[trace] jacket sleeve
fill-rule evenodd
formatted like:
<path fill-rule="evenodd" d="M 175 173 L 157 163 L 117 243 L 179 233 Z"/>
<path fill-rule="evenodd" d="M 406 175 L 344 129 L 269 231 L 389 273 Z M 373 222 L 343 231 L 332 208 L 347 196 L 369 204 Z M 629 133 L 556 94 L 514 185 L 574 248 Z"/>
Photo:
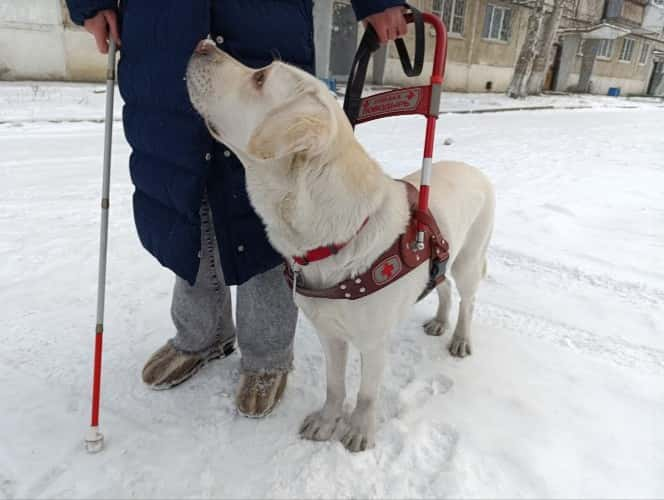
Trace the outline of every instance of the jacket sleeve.
<path fill-rule="evenodd" d="M 352 0 L 352 3 L 357 19 L 362 20 L 370 15 L 378 13 L 392 7 L 405 5 L 404 0 Z"/>
<path fill-rule="evenodd" d="M 73 22 L 82 26 L 85 20 L 95 16 L 99 11 L 109 9 L 117 9 L 117 0 L 67 0 L 67 5 Z"/>

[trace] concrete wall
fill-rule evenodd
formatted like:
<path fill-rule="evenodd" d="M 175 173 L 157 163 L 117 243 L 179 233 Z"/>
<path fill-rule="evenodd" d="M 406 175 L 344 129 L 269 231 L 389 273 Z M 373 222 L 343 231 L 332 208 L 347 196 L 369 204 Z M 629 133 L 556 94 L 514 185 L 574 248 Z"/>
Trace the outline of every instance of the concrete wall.
<path fill-rule="evenodd" d="M 65 66 L 64 45 L 62 39 L 62 19 L 58 0 L 3 0 L 0 4 L 0 78 L 4 79 L 27 78 L 62 79 L 66 71 Z"/>
<path fill-rule="evenodd" d="M 7 80 L 29 79 L 40 80 L 102 81 L 105 76 L 106 59 L 96 52 L 94 41 L 90 35 L 73 25 L 66 14 L 62 0 L 0 0 L 0 79 Z"/>
<path fill-rule="evenodd" d="M 106 73 L 107 57 L 98 53 L 93 37 L 82 28 L 73 23 L 66 8 L 64 0 L 60 0 L 61 5 L 64 28 L 65 60 L 67 65 L 67 79 L 79 81 L 105 81 Z"/>
<path fill-rule="evenodd" d="M 80 30 L 74 30 L 66 29 L 64 33 L 66 72 L 65 79 L 76 81 L 105 81 L 106 73 L 107 57 L 98 53 L 93 38 L 87 32 Z"/>
<path fill-rule="evenodd" d="M 486 92 L 486 81 L 492 81 L 492 90 L 498 92 L 504 92 L 512 79 L 513 68 L 486 65 L 462 64 L 448 61 L 443 89 L 448 91 L 471 92 Z M 409 78 L 405 77 L 399 61 L 394 59 L 388 59 L 385 70 L 385 82 L 396 85 L 419 85 L 428 83 L 431 72 L 432 65 L 430 61 L 426 62 L 421 76 L 417 78 Z"/>
<path fill-rule="evenodd" d="M 591 94 L 607 95 L 609 87 L 617 87 L 621 89 L 621 95 L 638 94 L 645 94 L 647 88 L 648 82 L 647 78 L 645 81 L 639 80 L 610 77 L 604 77 L 593 74 L 591 78 Z M 578 73 L 571 73 L 569 81 L 571 86 L 578 81 Z"/>

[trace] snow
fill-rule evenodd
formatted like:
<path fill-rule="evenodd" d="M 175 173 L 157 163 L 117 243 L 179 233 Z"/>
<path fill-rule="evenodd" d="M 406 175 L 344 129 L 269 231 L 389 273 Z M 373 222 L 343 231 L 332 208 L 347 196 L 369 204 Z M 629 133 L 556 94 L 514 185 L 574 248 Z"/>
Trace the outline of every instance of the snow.
<path fill-rule="evenodd" d="M 105 85 L 39 82 L 0 82 L 0 123 L 17 123 L 44 121 L 63 122 L 70 121 L 102 121 L 104 117 Z M 629 98 L 592 95 L 564 95 L 531 96 L 516 101 L 503 94 L 443 92 L 441 103 L 441 113 L 463 113 L 483 111 L 496 111 L 518 108 L 535 108 L 544 107 L 563 108 L 627 109 L 644 108 L 648 109 L 664 107 L 664 103 L 660 98 L 633 97 Z M 121 119 L 122 100 L 116 86 L 116 93 L 114 115 L 116 121 Z M 368 86 L 366 93 L 370 94 L 390 89 L 387 87 L 374 87 Z M 340 93 L 345 90 L 341 84 Z"/>
<path fill-rule="evenodd" d="M 105 85 L 50 82 L 0 82 L 0 123 L 17 123 L 41 121 L 80 121 L 91 120 L 102 121 L 104 117 L 105 93 Z M 117 86 L 114 113 L 115 119 L 121 119 L 122 103 Z"/>
<path fill-rule="evenodd" d="M 480 291 L 475 314 L 473 357 L 459 361 L 445 351 L 449 333 L 442 338 L 425 337 L 420 325 L 435 313 L 435 297 L 420 302 L 392 337 L 388 367 L 383 384 L 376 449 L 359 455 L 348 454 L 339 443 L 310 443 L 296 435 L 300 421 L 324 399 L 323 357 L 316 335 L 304 318 L 299 323 L 296 342 L 296 365 L 283 401 L 271 417 L 257 421 L 237 416 L 232 396 L 239 376 L 239 356 L 206 367 L 195 379 L 172 391 L 154 392 L 143 387 L 139 373 L 146 358 L 173 332 L 168 312 L 172 279 L 139 245 L 131 217 L 131 184 L 126 167 L 129 149 L 116 123 L 113 164 L 102 419 L 107 448 L 98 455 L 86 455 L 82 443 L 88 422 L 95 303 L 102 134 L 102 119 L 104 95 L 95 86 L 13 84 L 0 85 L 0 305 L 0 498 L 191 497 L 261 498 L 564 497 L 664 497 L 664 149 L 664 110 L 655 102 L 561 96 L 527 99 L 526 104 L 566 107 L 585 100 L 590 109 L 443 115 L 439 121 L 435 157 L 467 161 L 482 168 L 495 183 L 498 197 L 496 229 L 490 253 L 489 274 Z M 400 176 L 419 166 L 424 129 L 421 118 L 405 117 L 359 126 L 358 137 L 393 176 Z M 445 110 L 508 106 L 501 96 L 444 94 Z M 349 376 L 351 392 L 358 384 L 358 361 L 354 357 Z"/>

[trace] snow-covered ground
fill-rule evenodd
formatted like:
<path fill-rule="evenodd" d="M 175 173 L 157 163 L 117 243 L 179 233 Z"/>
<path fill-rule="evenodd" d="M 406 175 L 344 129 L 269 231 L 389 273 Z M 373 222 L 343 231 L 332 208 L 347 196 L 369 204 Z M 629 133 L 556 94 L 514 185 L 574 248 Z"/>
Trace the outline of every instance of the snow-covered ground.
<path fill-rule="evenodd" d="M 117 125 L 114 150 L 102 424 L 108 444 L 103 454 L 86 455 L 81 442 L 88 423 L 98 239 L 98 208 L 103 124 L 91 122 L 48 123 L 40 120 L 100 119 L 104 97 L 89 86 L 6 84 L 0 90 L 0 216 L 0 498 L 154 497 L 306 498 L 319 497 L 664 497 L 664 108 L 640 102 L 634 110 L 615 107 L 632 101 L 586 97 L 593 109 L 441 116 L 435 158 L 465 160 L 482 168 L 495 183 L 498 196 L 496 231 L 490 253 L 489 275 L 480 291 L 473 330 L 474 355 L 464 360 L 451 359 L 445 348 L 449 337 L 427 338 L 419 326 L 435 312 L 435 297 L 426 298 L 393 335 L 381 406 L 376 449 L 359 455 L 348 454 L 339 443 L 310 443 L 296 435 L 300 420 L 323 402 L 324 373 L 321 349 L 310 325 L 302 319 L 297 332 L 296 366 L 283 401 L 273 415 L 259 422 L 237 416 L 232 397 L 239 374 L 238 356 L 206 367 L 194 380 L 172 391 L 151 392 L 139 381 L 143 361 L 173 332 L 168 313 L 172 276 L 140 248 L 131 219 L 131 186 L 126 166 L 129 149 Z M 411 116 L 361 126 L 358 137 L 394 177 L 418 167 L 423 138 L 423 120 Z M 504 100 L 500 96 L 449 95 L 448 110 Z M 354 358 L 351 385 L 357 387 L 357 362 Z"/>
<path fill-rule="evenodd" d="M 29 82 L 0 82 L 0 124 L 42 121 L 102 121 L 104 116 L 105 85 L 67 83 Z M 529 108 L 552 107 L 559 109 L 572 108 L 596 108 L 643 109 L 664 108 L 664 100 L 657 98 L 632 98 L 591 95 L 562 95 L 530 96 L 524 99 L 514 100 L 501 93 L 464 93 L 444 92 L 441 101 L 441 112 L 446 113 L 464 113 L 485 110 L 499 110 L 518 108 Z M 116 88 L 116 94 L 114 115 L 116 120 L 121 119 L 122 100 Z M 365 90 L 367 94 L 385 90 L 387 87 L 369 87 Z M 340 85 L 339 89 L 342 94 L 346 89 Z"/>

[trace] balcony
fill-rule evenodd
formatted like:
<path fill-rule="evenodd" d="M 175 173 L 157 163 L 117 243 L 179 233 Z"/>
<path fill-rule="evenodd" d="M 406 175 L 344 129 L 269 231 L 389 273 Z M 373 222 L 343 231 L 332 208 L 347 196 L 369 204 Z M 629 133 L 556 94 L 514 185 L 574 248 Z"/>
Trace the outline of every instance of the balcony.
<path fill-rule="evenodd" d="M 603 16 L 603 20 L 615 24 L 636 28 L 641 27 L 644 17 L 644 10 L 649 0 L 606 0 L 604 12 Z"/>

